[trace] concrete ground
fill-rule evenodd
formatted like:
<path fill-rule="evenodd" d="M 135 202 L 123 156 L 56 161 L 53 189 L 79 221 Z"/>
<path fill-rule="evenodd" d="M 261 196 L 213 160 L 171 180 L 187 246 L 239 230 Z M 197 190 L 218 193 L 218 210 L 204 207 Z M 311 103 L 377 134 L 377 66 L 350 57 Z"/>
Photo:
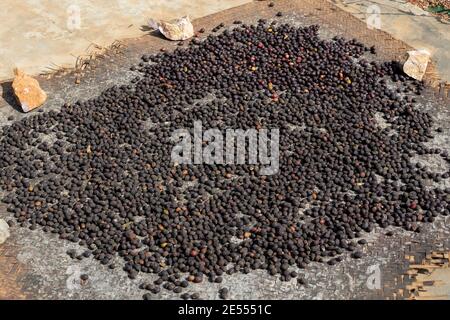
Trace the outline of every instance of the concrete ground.
<path fill-rule="evenodd" d="M 186 15 L 197 18 L 246 3 L 252 0 L 100 0 L 20 0 L 2 0 L 2 9 L 0 13 L 0 80 L 13 78 L 13 67 L 23 68 L 27 73 L 35 75 L 64 67 L 74 67 L 77 57 L 95 51 L 95 46 L 106 47 L 118 39 L 138 37 L 145 34 L 147 22 L 150 18 L 159 19 L 170 19 Z"/>
<path fill-rule="evenodd" d="M 411 233 L 393 227 L 394 235 L 390 237 L 386 235 L 387 230 L 379 229 L 363 236 L 369 241 L 363 248 L 364 258 L 357 260 L 351 259 L 347 254 L 342 262 L 334 266 L 314 263 L 299 272 L 306 280 L 306 285 L 298 285 L 296 281 L 284 282 L 262 271 L 226 276 L 220 287 L 229 287 L 231 299 L 396 299 L 409 298 L 412 294 L 407 288 L 412 281 L 407 274 L 411 264 L 420 263 L 425 256 L 433 251 L 449 252 L 450 248 L 450 217 L 441 217 L 432 224 L 424 224 L 422 233 Z M 32 231 L 16 226 L 11 229 L 12 236 L 0 248 L 0 298 L 22 299 L 140 299 L 144 291 L 137 287 L 144 281 L 150 281 L 156 277 L 150 274 L 140 274 L 137 280 L 128 279 L 126 273 L 119 268 L 111 271 L 90 257 L 80 261 L 70 259 L 65 252 L 70 248 L 83 250 L 76 245 L 59 239 L 53 235 L 44 233 L 40 230 Z M 369 46 L 376 45 L 380 59 L 400 59 L 410 47 L 394 39 L 384 32 L 366 29 L 363 22 L 338 9 L 325 0 L 279 0 L 274 8 L 268 8 L 265 2 L 256 2 L 196 20 L 193 25 L 197 28 L 204 27 L 209 30 L 223 21 L 229 28 L 235 19 L 254 24 L 259 18 L 272 19 L 278 10 L 285 13 L 281 21 L 298 25 L 321 24 L 321 37 L 329 38 L 334 35 L 342 35 L 348 38 L 356 38 Z M 78 85 L 75 84 L 76 75 L 70 74 L 50 79 L 39 78 L 43 87 L 49 94 L 49 100 L 42 108 L 44 112 L 59 109 L 64 102 L 71 103 L 93 97 L 114 84 L 127 83 L 137 75 L 128 69 L 145 53 L 155 53 L 162 47 L 172 50 L 177 47 L 175 43 L 169 42 L 155 35 L 149 35 L 139 39 L 125 41 L 123 47 L 117 52 L 111 52 L 101 60 L 93 61 Z M 448 101 L 438 100 L 430 89 L 420 99 L 419 108 L 427 110 L 436 120 L 436 127 L 443 127 L 443 132 L 432 141 L 431 145 L 450 151 L 450 110 Z M 11 124 L 6 118 L 13 115 L 15 121 L 34 114 L 23 114 L 14 109 L 14 100 L 7 82 L 3 87 L 3 98 L 0 102 L 0 126 Z M 202 299 L 218 299 L 219 284 L 204 283 L 188 287 L 188 292 L 199 292 Z M 438 172 L 448 169 L 436 159 L 419 159 Z M 155 299 L 177 299 L 178 295 L 163 290 Z M 450 298 L 445 286 L 435 292 L 439 297 Z M 0 204 L 0 218 L 10 219 L 4 205 Z M 84 273 L 89 274 L 89 281 L 82 285 L 78 277 Z M 448 279 L 447 273 L 435 275 L 437 279 Z M 443 186 L 449 187 L 450 183 L 446 181 Z"/>

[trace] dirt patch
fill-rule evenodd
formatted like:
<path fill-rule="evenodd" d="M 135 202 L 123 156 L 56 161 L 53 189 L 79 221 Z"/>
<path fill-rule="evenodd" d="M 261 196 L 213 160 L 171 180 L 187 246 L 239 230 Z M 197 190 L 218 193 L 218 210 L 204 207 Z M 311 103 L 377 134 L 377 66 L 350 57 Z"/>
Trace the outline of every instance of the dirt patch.
<path fill-rule="evenodd" d="M 26 270 L 25 266 L 18 261 L 16 257 L 16 251 L 6 243 L 0 247 L 0 299 L 14 299 L 18 300 L 27 298 L 27 294 L 23 292 L 22 287 L 22 277 L 26 274 Z"/>

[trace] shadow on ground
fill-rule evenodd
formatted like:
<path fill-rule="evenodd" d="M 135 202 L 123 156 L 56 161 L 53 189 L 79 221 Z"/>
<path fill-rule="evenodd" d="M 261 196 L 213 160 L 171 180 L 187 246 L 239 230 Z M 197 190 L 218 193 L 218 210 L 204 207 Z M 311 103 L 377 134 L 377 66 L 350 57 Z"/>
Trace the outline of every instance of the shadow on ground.
<path fill-rule="evenodd" d="M 19 112 L 23 112 L 22 111 L 21 107 L 14 94 L 11 81 L 7 81 L 0 84 L 2 88 L 2 95 L 1 95 L 5 102 L 15 110 Z"/>

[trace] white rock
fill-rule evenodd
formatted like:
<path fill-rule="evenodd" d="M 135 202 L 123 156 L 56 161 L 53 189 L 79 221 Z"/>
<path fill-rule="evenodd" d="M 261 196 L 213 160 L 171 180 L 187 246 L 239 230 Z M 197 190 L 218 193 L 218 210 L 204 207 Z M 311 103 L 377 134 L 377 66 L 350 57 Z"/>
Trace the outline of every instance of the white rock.
<path fill-rule="evenodd" d="M 426 49 L 420 49 L 422 50 L 408 51 L 409 56 L 407 61 L 403 64 L 403 71 L 409 76 L 417 80 L 421 81 L 426 71 L 427 67 L 431 55 Z"/>
<path fill-rule="evenodd" d="M 171 40 L 185 40 L 191 38 L 194 34 L 194 29 L 192 24 L 188 16 L 184 16 L 184 17 L 170 21 L 164 21 L 162 20 L 158 22 L 153 20 L 148 21 L 151 28 L 157 29 L 167 38 Z"/>
<path fill-rule="evenodd" d="M 0 219 L 0 244 L 3 244 L 10 235 L 9 229 L 9 225 L 2 219 Z"/>

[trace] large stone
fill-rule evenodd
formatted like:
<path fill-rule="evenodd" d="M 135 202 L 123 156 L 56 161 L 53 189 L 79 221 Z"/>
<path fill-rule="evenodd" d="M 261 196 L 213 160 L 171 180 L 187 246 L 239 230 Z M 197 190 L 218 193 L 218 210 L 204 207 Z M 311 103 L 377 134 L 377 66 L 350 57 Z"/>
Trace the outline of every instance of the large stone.
<path fill-rule="evenodd" d="M 152 20 L 148 23 L 152 28 L 157 29 L 167 38 L 171 40 L 185 40 L 191 38 L 194 34 L 194 29 L 192 24 L 188 16 L 184 16 L 184 17 L 170 21 L 164 21 L 162 20 L 158 22 Z"/>
<path fill-rule="evenodd" d="M 427 50 L 421 49 L 423 50 L 408 51 L 409 56 L 407 61 L 403 64 L 403 71 L 409 76 L 417 80 L 421 81 L 426 71 L 427 67 L 430 58 L 430 54 Z"/>
<path fill-rule="evenodd" d="M 9 229 L 9 225 L 2 219 L 0 219 L 0 245 L 3 244 L 10 235 Z"/>
<path fill-rule="evenodd" d="M 28 112 L 40 106 L 45 102 L 47 98 L 47 94 L 42 90 L 37 80 L 27 75 L 20 69 L 16 68 L 14 71 L 15 77 L 12 84 L 12 87 L 17 98 L 20 104 L 23 111 Z"/>

